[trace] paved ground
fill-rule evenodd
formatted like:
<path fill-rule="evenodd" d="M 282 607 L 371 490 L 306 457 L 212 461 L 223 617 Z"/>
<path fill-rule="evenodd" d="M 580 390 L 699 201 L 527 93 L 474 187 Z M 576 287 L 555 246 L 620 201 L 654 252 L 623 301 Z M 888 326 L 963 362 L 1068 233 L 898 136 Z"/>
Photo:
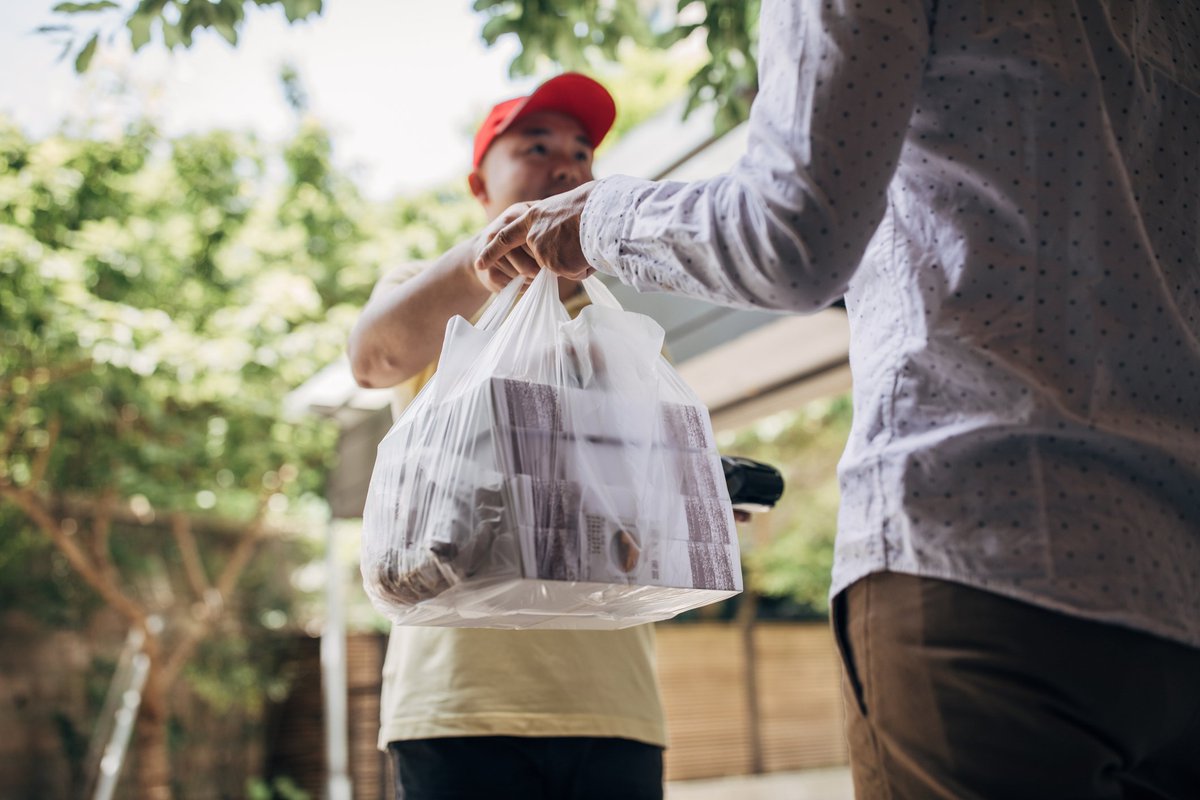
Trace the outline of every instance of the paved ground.
<path fill-rule="evenodd" d="M 666 800 L 853 800 L 852 784 L 848 767 L 771 774 L 758 776 L 745 776 L 715 779 L 671 782 L 666 786 Z"/>

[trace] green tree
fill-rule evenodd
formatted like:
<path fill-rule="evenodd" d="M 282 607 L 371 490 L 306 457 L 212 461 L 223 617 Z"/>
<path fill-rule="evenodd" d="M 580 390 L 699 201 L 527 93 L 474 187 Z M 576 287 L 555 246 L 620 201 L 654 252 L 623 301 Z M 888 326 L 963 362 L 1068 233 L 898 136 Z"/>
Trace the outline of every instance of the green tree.
<path fill-rule="evenodd" d="M 806 615 L 826 615 L 839 499 L 836 466 L 848 438 L 852 415 L 850 397 L 842 396 L 834 399 L 815 401 L 798 410 L 777 415 L 750 426 L 721 441 L 722 452 L 758 459 L 778 466 L 785 478 L 785 492 L 779 504 L 762 523 L 766 534 L 747 542 L 743 558 L 751 588 L 763 596 L 786 599 Z"/>
<path fill-rule="evenodd" d="M 691 78 L 685 116 L 705 102 L 714 105 L 716 130 L 721 133 L 746 119 L 757 88 L 757 26 L 761 0 L 679 0 L 676 13 L 666 13 L 663 3 L 650 0 L 576 0 L 567 3 L 550 0 L 475 0 L 474 9 L 485 18 L 480 35 L 489 46 L 509 35 L 518 41 L 519 49 L 509 66 L 511 76 L 536 75 L 548 65 L 595 72 L 605 63 L 624 62 L 632 47 L 669 48 L 690 37 L 702 38 L 705 56 L 699 59 Z"/>
<path fill-rule="evenodd" d="M 490 47 L 503 37 L 514 37 L 520 46 L 508 69 L 513 77 L 545 73 L 549 67 L 602 72 L 605 65 L 624 64 L 641 49 L 666 50 L 691 37 L 701 42 L 703 54 L 692 62 L 685 116 L 702 104 L 711 104 L 716 110 L 715 128 L 721 133 L 746 119 L 757 88 L 757 26 L 761 0 L 680 0 L 673 12 L 659 0 L 475 0 L 474 9 L 484 18 L 480 36 Z M 39 32 L 61 39 L 63 58 L 73 54 L 75 70 L 86 72 L 100 44 L 126 37 L 135 52 L 155 41 L 169 49 L 190 47 L 198 31 L 211 29 L 235 46 L 239 41 L 248 6 L 279 9 L 290 23 L 321 15 L 324 0 L 141 0 L 128 11 L 112 0 L 93 2 L 60 2 L 51 9 L 62 21 L 40 27 Z"/>
<path fill-rule="evenodd" d="M 330 140 L 321 128 L 304 125 L 276 158 L 249 136 L 220 132 L 166 139 L 145 124 L 112 141 L 58 136 L 32 142 L 11 124 L 0 122 L 0 487 L 0 520 L 7 530 L 0 569 L 13 568 L 47 540 L 94 597 L 145 632 L 152 665 L 136 730 L 137 797 L 170 797 L 170 765 L 167 737 L 170 691 L 205 640 L 227 623 L 256 552 L 297 532 L 297 514 L 322 487 L 336 433 L 328 424 L 282 419 L 282 397 L 341 352 L 348 328 L 387 256 L 367 229 L 381 220 L 330 165 Z M 44 590 L 68 602 L 89 601 L 77 585 Z M 286 176 L 282 183 L 267 176 L 277 160 Z M 256 597 L 269 610 L 285 599 Z"/>
<path fill-rule="evenodd" d="M 168 49 L 191 46 L 197 32 L 211 29 L 233 46 L 237 45 L 245 19 L 246 7 L 267 7 L 281 10 L 290 24 L 322 13 L 323 0 L 140 0 L 128 10 L 112 0 L 91 0 L 84 2 L 59 2 L 51 9 L 63 21 L 39 27 L 37 32 L 55 36 L 62 41 L 64 58 L 73 53 L 75 70 L 80 73 L 87 71 L 102 41 L 111 43 L 119 37 L 126 37 L 135 52 L 154 41 L 159 41 Z"/>

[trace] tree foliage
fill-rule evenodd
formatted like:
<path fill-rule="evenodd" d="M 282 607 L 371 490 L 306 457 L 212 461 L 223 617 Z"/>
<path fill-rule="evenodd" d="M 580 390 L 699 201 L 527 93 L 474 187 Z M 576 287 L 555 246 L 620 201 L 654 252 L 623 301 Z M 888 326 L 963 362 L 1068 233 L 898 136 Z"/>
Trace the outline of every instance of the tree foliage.
<path fill-rule="evenodd" d="M 614 97 L 617 113 L 613 126 L 601 149 L 615 143 L 627 133 L 685 95 L 691 73 L 699 64 L 698 58 L 685 58 L 656 49 L 629 46 L 624 48 L 619 69 L 600 69 L 597 74 Z"/>
<path fill-rule="evenodd" d="M 779 504 L 763 521 L 768 534 L 760 540 L 748 542 L 742 556 L 751 587 L 766 597 L 786 600 L 796 612 L 805 615 L 824 615 L 827 611 L 839 496 L 835 469 L 848 437 L 852 417 L 850 398 L 845 396 L 830 400 L 816 401 L 803 408 L 771 417 L 721 440 L 721 451 L 769 462 L 784 472 L 785 492 Z"/>
<path fill-rule="evenodd" d="M 248 7 L 266 7 L 280 10 L 290 24 L 322 13 L 323 0 L 140 0 L 128 12 L 111 0 L 94 0 L 87 2 L 59 2 L 51 9 L 63 22 L 41 26 L 37 32 L 53 35 L 63 41 L 62 57 L 74 54 L 74 68 L 79 74 L 87 71 L 102 41 L 109 44 L 126 37 L 134 52 L 156 40 L 168 49 L 191 46 L 198 31 L 212 30 L 233 46 L 237 46 Z"/>
<path fill-rule="evenodd" d="M 505 37 L 514 37 L 520 46 L 509 67 L 511 77 L 536 75 L 550 67 L 601 73 L 605 65 L 624 64 L 638 49 L 668 50 L 687 39 L 696 39 L 704 52 L 691 67 L 685 116 L 705 103 L 715 109 L 715 127 L 720 133 L 745 120 L 757 88 L 757 25 L 762 0 L 679 0 L 674 12 L 655 0 L 475 0 L 473 8 L 484 18 L 479 35 L 489 47 Z M 87 2 L 60 2 L 51 9 L 62 21 L 40 27 L 37 31 L 61 39 L 63 57 L 73 56 L 76 72 L 87 71 L 99 47 L 126 38 L 134 52 L 156 42 L 169 49 L 190 47 L 199 31 L 212 30 L 234 46 L 239 43 L 247 8 L 259 7 L 281 11 L 290 24 L 321 15 L 324 0 L 139 0 L 129 11 L 111 0 Z"/>
<path fill-rule="evenodd" d="M 164 140 L 146 127 L 111 142 L 57 137 L 33 144 L 8 125 L 0 135 L 0 316 L 4 331 L 0 396 L 7 407 L 6 456 L 0 475 L 11 487 L 145 498 L 138 506 L 250 518 L 261 494 L 294 483 L 295 491 L 314 490 L 318 466 L 329 445 L 326 433 L 277 421 L 280 397 L 341 351 L 345 325 L 370 286 L 370 269 L 358 262 L 355 249 L 364 241 L 353 211 L 330 200 L 341 189 L 328 171 L 328 141 L 320 130 L 303 131 L 283 154 L 292 180 L 275 199 L 265 182 L 263 156 L 253 139 L 223 132 Z"/>
<path fill-rule="evenodd" d="M 35 142 L 0 120 L 0 520 L 6 534 L 0 546 L 5 605 L 23 607 L 54 623 L 79 624 L 101 602 L 149 634 L 147 650 L 154 660 L 137 735 L 163 731 L 171 682 L 184 674 L 212 701 L 231 695 L 244 708 L 261 695 L 267 679 L 243 658 L 252 633 L 287 624 L 296 599 L 288 571 L 313 556 L 299 532 L 328 469 L 336 433 L 330 424 L 284 418 L 283 396 L 341 353 L 347 331 L 386 259 L 392 239 L 376 234 L 383 220 L 330 164 L 330 141 L 322 128 L 304 125 L 278 153 L 249 136 L 219 131 L 168 139 L 144 123 L 110 140 L 59 135 Z M 254 558 L 265 547 L 273 552 L 270 561 Z M 156 760 L 140 749 L 139 766 Z M 138 796 L 159 796 L 142 785 Z"/>
<path fill-rule="evenodd" d="M 761 0 L 680 0 L 675 14 L 662 13 L 662 4 L 636 0 L 585 0 L 570 3 L 551 0 L 476 0 L 473 8 L 485 18 L 480 35 L 489 46 L 510 35 L 521 45 L 509 68 L 511 76 L 534 75 L 549 64 L 566 69 L 596 71 L 602 64 L 623 61 L 630 45 L 668 49 L 692 36 L 702 38 L 705 53 L 690 79 L 685 116 L 704 103 L 715 108 L 715 126 L 720 133 L 748 118 L 750 104 L 757 90 L 757 25 Z"/>

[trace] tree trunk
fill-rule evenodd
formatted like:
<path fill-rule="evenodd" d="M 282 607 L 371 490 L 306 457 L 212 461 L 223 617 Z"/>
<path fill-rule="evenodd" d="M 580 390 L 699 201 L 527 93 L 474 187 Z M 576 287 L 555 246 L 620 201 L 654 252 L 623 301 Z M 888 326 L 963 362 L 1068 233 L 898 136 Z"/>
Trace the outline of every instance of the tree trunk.
<path fill-rule="evenodd" d="M 162 664 L 155 637 L 149 636 L 146 651 L 152 660 L 144 687 L 136 728 L 135 745 L 137 796 L 140 800 L 172 800 L 171 771 L 168 735 L 169 704 L 163 677 Z"/>

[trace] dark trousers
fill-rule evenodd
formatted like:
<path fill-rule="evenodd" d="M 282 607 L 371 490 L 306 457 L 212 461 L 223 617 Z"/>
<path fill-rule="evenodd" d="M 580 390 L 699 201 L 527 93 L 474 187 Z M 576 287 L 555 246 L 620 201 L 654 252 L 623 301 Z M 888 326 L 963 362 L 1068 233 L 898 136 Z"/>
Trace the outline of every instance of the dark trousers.
<path fill-rule="evenodd" d="M 663 796 L 663 761 L 660 747 L 621 738 L 480 736 L 440 738 L 394 742 L 388 745 L 395 771 L 397 800 L 608 800 L 660 800 Z"/>
<path fill-rule="evenodd" d="M 845 669 L 843 682 L 853 779 L 858 800 L 975 799 L 1157 798 L 1200 799 L 1200 649 L 1112 625 L 1088 621 L 950 582 L 882 572 L 858 581 L 834 599 L 833 622 Z"/>

